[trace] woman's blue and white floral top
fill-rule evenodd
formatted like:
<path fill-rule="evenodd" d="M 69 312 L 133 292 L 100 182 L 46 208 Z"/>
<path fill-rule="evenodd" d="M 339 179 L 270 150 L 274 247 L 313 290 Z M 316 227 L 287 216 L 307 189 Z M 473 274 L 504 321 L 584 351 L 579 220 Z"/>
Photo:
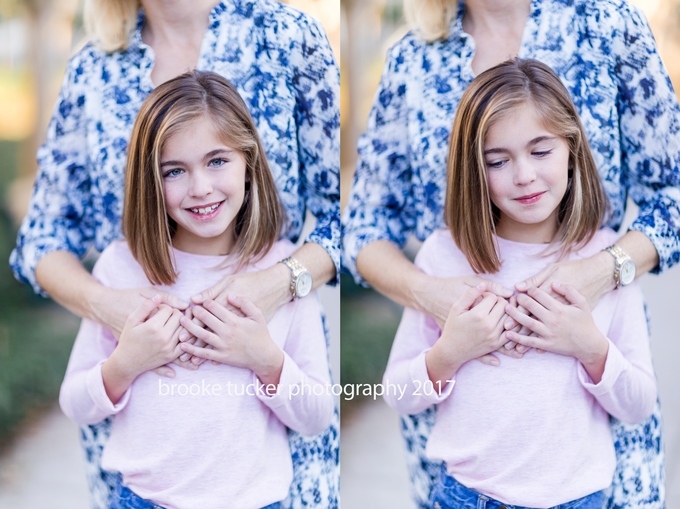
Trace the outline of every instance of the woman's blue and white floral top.
<path fill-rule="evenodd" d="M 659 272 L 680 261 L 680 108 L 647 23 L 637 10 L 621 0 L 532 0 L 530 15 L 525 26 L 519 57 L 539 59 L 552 67 L 567 86 L 579 112 L 613 210 L 607 225 L 617 230 L 621 224 L 628 195 L 640 206 L 639 216 L 631 228 L 644 232 L 653 242 L 660 256 Z M 364 136 L 359 140 L 359 161 L 349 202 L 343 217 L 343 263 L 359 283 L 363 281 L 356 268 L 356 258 L 361 249 L 375 240 L 388 240 L 402 246 L 411 233 L 421 240 L 443 225 L 443 211 L 446 183 L 446 160 L 448 139 L 460 97 L 474 77 L 471 65 L 475 50 L 474 40 L 462 30 L 463 4 L 446 39 L 429 44 L 410 32 L 390 50 Z M 659 410 L 643 426 L 627 427 L 616 421 L 612 429 L 619 459 L 609 507 L 658 508 L 664 506 L 663 459 Z M 438 474 L 439 467 L 428 463 L 422 452 L 435 414 L 431 411 L 402 420 L 415 492 L 420 506 L 426 508 L 430 478 Z"/>
<path fill-rule="evenodd" d="M 306 240 L 322 245 L 339 267 L 340 222 L 339 217 L 339 72 L 324 32 L 313 19 L 275 0 L 230 0 L 217 4 L 211 12 L 197 68 L 217 72 L 234 83 L 248 106 L 256 124 L 290 222 L 286 236 L 294 242 L 300 236 L 307 208 L 316 216 L 316 227 Z M 33 272 L 38 261 L 50 251 L 67 250 L 81 257 L 91 245 L 100 251 L 120 237 L 126 155 L 133 124 L 142 103 L 154 87 L 150 77 L 154 62 L 153 50 L 140 39 L 144 18 L 142 13 L 127 50 L 106 54 L 90 43 L 70 60 L 45 143 L 38 152 L 39 169 L 30 208 L 19 233 L 17 246 L 10 259 L 16 277 L 41 291 Z M 338 431 L 336 411 L 335 423 L 322 434 L 309 438 L 289 433 L 295 473 L 291 494 L 284 507 L 325 509 L 338 507 Z M 109 491 L 115 487 L 116 477 L 99 470 L 101 449 L 110 431 L 108 420 L 98 425 L 81 429 L 88 462 L 88 471 L 96 507 L 105 507 Z"/>
<path fill-rule="evenodd" d="M 312 18 L 274 0 L 230 0 L 218 4 L 210 14 L 209 28 L 204 37 L 197 69 L 217 72 L 231 81 L 241 93 L 254 119 L 290 221 L 287 237 L 294 242 L 300 236 L 307 208 L 316 216 L 317 224 L 307 239 L 324 247 L 339 268 L 340 227 L 339 222 L 339 72 L 324 32 Z M 90 44 L 71 59 L 47 134 L 47 140 L 38 153 L 39 169 L 29 211 L 21 227 L 11 264 L 17 278 L 41 291 L 34 274 L 35 266 L 44 255 L 55 250 L 67 250 L 81 257 L 92 244 L 100 252 L 114 240 L 120 238 L 124 174 L 128 142 L 137 113 L 143 101 L 154 87 L 150 77 L 154 62 L 153 50 L 141 41 L 142 15 L 127 50 L 106 54 Z"/>
<path fill-rule="evenodd" d="M 680 260 L 680 139 L 680 119 L 678 103 L 647 23 L 637 11 L 622 0 L 557 0 L 547 1 L 533 0 L 523 36 L 519 57 L 538 59 L 551 66 L 561 78 L 570 92 L 582 120 L 611 204 L 613 214 L 607 225 L 615 229 L 621 225 L 628 194 L 640 207 L 639 215 L 631 228 L 644 232 L 652 240 L 660 256 L 659 270 L 665 270 Z M 363 281 L 356 269 L 356 257 L 362 248 L 375 240 L 390 240 L 402 246 L 411 233 L 423 241 L 432 231 L 443 226 L 443 210 L 446 182 L 446 161 L 448 138 L 461 95 L 474 77 L 471 65 L 475 50 L 475 41 L 462 30 L 462 7 L 446 40 L 429 43 L 410 33 L 391 48 L 368 122 L 366 134 L 360 139 L 358 148 L 360 157 L 348 206 L 343 217 L 343 262 L 359 283 Z"/>

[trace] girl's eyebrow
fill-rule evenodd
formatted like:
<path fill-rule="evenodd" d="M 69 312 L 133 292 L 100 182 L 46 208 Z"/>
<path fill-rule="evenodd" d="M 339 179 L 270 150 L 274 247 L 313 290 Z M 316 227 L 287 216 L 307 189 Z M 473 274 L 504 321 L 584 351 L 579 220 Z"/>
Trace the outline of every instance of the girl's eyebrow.
<path fill-rule="evenodd" d="M 535 138 L 531 140 L 527 143 L 527 147 L 530 147 L 544 141 L 549 141 L 555 139 L 555 136 L 543 135 L 545 136 L 540 136 Z M 509 150 L 504 148 L 491 148 L 484 151 L 484 155 L 496 153 L 502 153 L 509 152 Z"/>
<path fill-rule="evenodd" d="M 219 148 L 221 149 L 216 149 L 209 152 L 204 156 L 204 159 L 209 159 L 219 154 L 230 154 L 234 151 L 229 149 L 223 148 L 225 149 Z M 161 162 L 160 167 L 175 165 L 183 165 L 184 162 L 177 160 L 170 160 L 168 161 Z"/>

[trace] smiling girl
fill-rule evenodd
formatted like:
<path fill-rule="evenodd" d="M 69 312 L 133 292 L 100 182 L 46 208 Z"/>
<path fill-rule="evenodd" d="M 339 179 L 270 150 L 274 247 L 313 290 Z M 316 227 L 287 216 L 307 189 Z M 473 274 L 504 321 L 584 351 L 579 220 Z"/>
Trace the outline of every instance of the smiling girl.
<path fill-rule="evenodd" d="M 329 379 L 324 333 L 318 302 L 315 298 L 296 299 L 279 309 L 268 323 L 259 309 L 247 299 L 228 297 L 229 309 L 210 299 L 184 313 L 163 304 L 159 295 L 142 303 L 128 319 L 117 342 L 111 331 L 92 321 L 83 319 L 61 390 L 60 403 L 65 413 L 79 424 L 93 424 L 115 414 L 110 437 L 102 456 L 102 468 L 122 473 L 110 508 L 277 508 L 288 493 L 293 474 L 286 427 L 310 436 L 328 427 L 334 411 L 333 396 L 322 390 Z M 128 158 L 123 222 L 126 241 L 113 242 L 101 255 L 92 273 L 105 285 L 116 289 L 150 285 L 185 299 L 229 274 L 266 269 L 289 256 L 296 248 L 290 241 L 278 241 L 285 219 L 258 135 L 244 102 L 231 84 L 215 73 L 197 71 L 180 76 L 157 87 L 144 102 L 134 126 Z M 197 370 L 176 368 L 175 391 L 152 370 L 173 361 L 185 352 L 214 361 Z M 195 339 L 181 343 L 180 332 L 187 330 Z M 209 394 L 192 389 L 210 386 Z M 294 387 L 308 385 L 309 391 L 296 391 Z"/>
<path fill-rule="evenodd" d="M 507 300 L 488 292 L 484 283 L 467 291 L 452 307 L 442 330 L 424 313 L 405 308 L 385 375 L 385 382 L 409 385 L 404 398 L 385 396 L 389 404 L 403 414 L 414 414 L 438 403 L 436 423 L 427 445 L 428 459 L 443 461 L 442 473 L 431 497 L 432 508 L 564 508 L 602 509 L 605 489 L 611 484 L 616 462 L 608 414 L 629 423 L 641 422 L 653 412 L 656 392 L 641 291 L 634 283 L 605 295 L 591 313 L 586 299 L 571 286 L 553 284 L 551 293 L 534 287 Z M 473 271 L 510 288 L 553 261 L 586 258 L 604 249 L 615 250 L 616 232 L 600 228 L 606 213 L 606 201 L 581 123 L 566 89 L 552 70 L 536 60 L 515 59 L 481 73 L 465 91 L 458 109 L 449 146 L 448 181 L 445 214 L 448 230 L 438 230 L 426 240 L 415 262 L 428 275 L 453 278 Z M 510 341 L 532 348 L 521 359 L 507 357 L 498 367 L 470 361 L 500 349 Z M 522 328 L 505 330 L 513 318 Z"/>

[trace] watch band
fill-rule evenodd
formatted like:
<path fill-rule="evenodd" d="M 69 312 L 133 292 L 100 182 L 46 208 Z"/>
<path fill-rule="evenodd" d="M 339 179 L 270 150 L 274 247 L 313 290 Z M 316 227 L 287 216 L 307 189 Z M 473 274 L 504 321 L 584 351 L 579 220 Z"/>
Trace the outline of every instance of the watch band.
<path fill-rule="evenodd" d="M 614 279 L 617 289 L 630 283 L 634 279 L 635 269 L 636 268 L 633 260 L 624 250 L 614 243 L 613 245 L 609 246 L 603 250 L 609 252 L 615 259 Z M 625 264 L 630 272 L 632 269 L 633 277 L 629 280 L 622 280 L 622 270 Z"/>
<path fill-rule="evenodd" d="M 298 295 L 298 281 L 300 280 L 301 276 L 309 278 L 311 287 L 311 276 L 308 270 L 294 257 L 288 257 L 278 262 L 285 264 L 291 271 L 291 276 L 290 289 L 293 299 L 305 297 L 310 292 L 308 291 L 302 295 Z"/>

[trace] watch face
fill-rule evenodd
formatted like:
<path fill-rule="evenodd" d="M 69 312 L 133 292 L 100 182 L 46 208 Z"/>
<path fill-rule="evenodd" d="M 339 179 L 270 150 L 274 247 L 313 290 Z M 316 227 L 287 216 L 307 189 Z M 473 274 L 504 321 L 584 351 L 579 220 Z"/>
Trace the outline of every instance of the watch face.
<path fill-rule="evenodd" d="M 631 260 L 627 260 L 622 266 L 620 272 L 620 277 L 621 285 L 624 286 L 632 283 L 635 277 L 636 272 L 636 268 L 635 263 Z"/>
<path fill-rule="evenodd" d="M 305 271 L 299 275 L 296 284 L 296 295 L 300 298 L 304 297 L 309 294 L 312 288 L 312 277 L 309 272 Z"/>

